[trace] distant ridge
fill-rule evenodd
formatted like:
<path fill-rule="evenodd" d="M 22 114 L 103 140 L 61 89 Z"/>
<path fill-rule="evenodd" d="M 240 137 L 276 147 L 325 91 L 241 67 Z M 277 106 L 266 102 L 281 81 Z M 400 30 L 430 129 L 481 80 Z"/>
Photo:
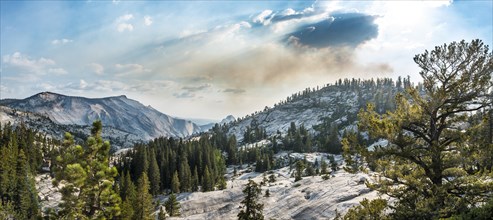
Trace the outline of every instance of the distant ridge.
<path fill-rule="evenodd" d="M 24 99 L 6 99 L 0 100 L 0 104 L 14 109 L 41 114 L 46 116 L 56 123 L 66 125 L 72 124 L 81 125 L 90 125 L 95 120 L 100 119 L 105 126 L 110 126 L 136 135 L 144 140 L 155 138 L 162 136 L 171 137 L 186 137 L 202 131 L 200 127 L 189 120 L 174 118 L 158 111 L 137 101 L 128 98 L 124 95 L 100 98 L 88 98 L 76 96 L 68 96 L 51 92 L 42 92 Z"/>

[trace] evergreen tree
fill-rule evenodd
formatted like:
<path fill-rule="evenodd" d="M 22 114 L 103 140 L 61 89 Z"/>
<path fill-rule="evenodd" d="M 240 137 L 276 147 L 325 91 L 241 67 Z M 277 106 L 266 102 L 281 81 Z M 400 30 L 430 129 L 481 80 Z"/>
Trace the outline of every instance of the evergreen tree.
<path fill-rule="evenodd" d="M 101 135 L 102 127 L 101 121 L 95 121 L 91 130 L 91 136 L 87 139 L 85 148 L 79 145 L 74 145 L 72 137 L 68 132 L 65 137 L 64 146 L 65 153 L 57 157 L 57 164 L 54 184 L 63 183 L 61 191 L 62 195 L 62 200 L 60 214 L 68 218 L 113 218 L 120 215 L 120 206 L 121 201 L 120 196 L 113 190 L 114 182 L 113 178 L 118 174 L 116 167 L 109 167 L 109 155 L 110 145 L 108 141 L 103 142 Z"/>
<path fill-rule="evenodd" d="M 338 170 L 338 164 L 335 160 L 334 156 L 332 155 L 331 155 L 327 158 L 329 158 L 329 160 L 332 172 L 333 173 Z"/>
<path fill-rule="evenodd" d="M 241 210 L 237 215 L 239 220 L 263 220 L 264 218 L 263 213 L 263 209 L 264 205 L 258 202 L 259 197 L 261 193 L 261 190 L 259 185 L 252 180 L 249 180 L 244 190 L 243 191 L 244 196 L 245 196 L 243 201 L 241 201 L 241 205 L 242 203 L 244 209 Z"/>
<path fill-rule="evenodd" d="M 164 220 L 166 219 L 166 215 L 165 212 L 164 212 L 162 207 L 160 207 L 159 210 L 158 216 L 158 220 Z"/>
<path fill-rule="evenodd" d="M 169 215 L 172 216 L 179 216 L 180 214 L 180 204 L 177 200 L 175 194 L 172 193 L 169 197 L 168 199 L 165 203 L 166 210 Z"/>
<path fill-rule="evenodd" d="M 213 183 L 211 174 L 209 170 L 208 166 L 206 166 L 203 177 L 202 178 L 202 190 L 203 192 L 212 191 L 213 189 Z"/>
<path fill-rule="evenodd" d="M 366 111 L 362 110 L 359 115 L 359 130 L 366 131 L 374 138 L 383 138 L 389 141 L 388 146 L 378 146 L 370 152 L 364 147 L 360 147 L 353 141 L 345 141 L 345 153 L 355 161 L 359 159 L 353 155 L 358 154 L 368 163 L 373 162 L 383 178 L 371 187 L 396 199 L 393 216 L 399 219 L 425 219 L 446 218 L 464 210 L 469 206 L 483 202 L 489 197 L 493 187 L 489 177 L 479 169 L 476 158 L 468 156 L 471 151 L 481 150 L 488 145 L 475 145 L 470 140 L 471 127 L 461 127 L 465 122 L 467 113 L 479 111 L 492 104 L 488 100 L 488 93 L 492 86 L 491 73 L 493 69 L 493 55 L 488 51 L 488 47 L 479 40 L 474 40 L 469 43 L 463 41 L 435 47 L 431 52 L 426 51 L 422 54 L 415 56 L 414 61 L 423 69 L 420 73 L 423 79 L 421 90 L 409 86 L 405 94 L 396 95 L 396 110 L 382 115 L 377 113 L 373 105 L 369 105 Z"/>
<path fill-rule="evenodd" d="M 122 176 L 122 186 L 120 192 L 121 197 L 123 201 L 122 206 L 122 214 L 121 212 L 122 219 L 128 220 L 133 219 L 134 213 L 134 204 L 138 203 L 137 199 L 137 195 L 136 188 L 134 184 L 131 180 L 131 178 L 129 172 L 128 172 Z"/>
<path fill-rule="evenodd" d="M 192 180 L 190 167 L 188 161 L 184 156 L 181 160 L 180 164 L 180 168 L 179 172 L 180 188 L 181 192 L 187 192 L 191 190 L 191 178 Z"/>
<path fill-rule="evenodd" d="M 324 159 L 322 159 L 321 166 L 321 168 L 320 173 L 323 174 L 327 174 L 328 172 L 327 167 L 328 169 L 328 166 Z"/>
<path fill-rule="evenodd" d="M 171 189 L 173 193 L 180 193 L 180 181 L 178 175 L 178 174 L 175 170 L 175 173 L 173 175 L 171 185 Z"/>
<path fill-rule="evenodd" d="M 354 207 L 348 210 L 346 214 L 343 218 L 345 220 L 366 219 L 364 220 L 389 220 L 390 218 L 386 213 L 388 207 L 387 206 L 387 201 L 383 199 L 379 199 L 371 200 L 371 201 L 365 198 L 360 203 L 360 205 Z"/>
<path fill-rule="evenodd" d="M 133 204 L 135 208 L 135 211 L 132 219 L 139 220 L 150 220 L 155 218 L 152 216 L 153 208 L 152 200 L 152 196 L 149 191 L 150 191 L 150 185 L 147 174 L 144 172 L 141 176 L 138 181 L 138 189 L 136 198 L 136 202 Z"/>
<path fill-rule="evenodd" d="M 197 167 L 195 167 L 194 170 L 194 172 L 192 176 L 191 185 L 191 190 L 194 192 L 198 191 L 199 183 Z"/>
<path fill-rule="evenodd" d="M 38 200 L 38 196 L 36 191 L 34 179 L 30 176 L 29 167 L 27 163 L 27 159 L 25 155 L 23 150 L 21 149 L 19 153 L 17 165 L 17 174 L 16 178 L 17 182 L 16 187 L 14 198 L 15 203 L 19 205 L 19 212 L 24 219 L 35 219 L 39 215 Z"/>
<path fill-rule="evenodd" d="M 307 176 L 315 176 L 316 173 L 315 170 L 311 164 L 308 164 L 306 169 L 305 171 Z"/>
<path fill-rule="evenodd" d="M 296 167 L 295 182 L 296 182 L 302 179 L 302 174 L 305 167 L 305 163 L 304 165 L 303 161 L 299 160 L 296 163 Z"/>
<path fill-rule="evenodd" d="M 149 171 L 148 169 L 150 184 L 151 190 L 150 190 L 152 195 L 156 195 L 159 193 L 160 189 L 160 178 L 161 180 L 159 167 L 158 165 L 154 151 L 154 150 L 149 151 L 151 152 L 149 156 L 150 161 L 149 164 Z"/>

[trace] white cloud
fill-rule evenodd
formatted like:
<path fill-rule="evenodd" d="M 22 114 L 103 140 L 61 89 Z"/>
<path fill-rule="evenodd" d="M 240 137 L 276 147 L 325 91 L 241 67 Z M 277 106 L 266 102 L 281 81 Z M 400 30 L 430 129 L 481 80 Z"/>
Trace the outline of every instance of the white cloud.
<path fill-rule="evenodd" d="M 54 45 L 62 45 L 73 42 L 73 40 L 67 39 L 63 38 L 65 39 L 56 39 L 51 42 Z"/>
<path fill-rule="evenodd" d="M 274 16 L 272 16 L 273 11 L 271 10 L 265 10 L 259 14 L 252 19 L 253 22 L 256 23 L 260 23 L 264 25 L 268 25 L 270 23 L 270 19 Z"/>
<path fill-rule="evenodd" d="M 9 93 L 13 91 L 7 87 L 3 85 L 0 85 L 0 93 Z M 5 97 L 0 97 L 3 98 Z"/>
<path fill-rule="evenodd" d="M 123 32 L 127 30 L 129 31 L 133 31 L 133 25 L 131 24 L 125 23 L 121 23 L 119 24 L 118 24 L 117 28 L 118 32 Z"/>
<path fill-rule="evenodd" d="M 146 68 L 142 65 L 138 64 L 115 64 L 115 67 L 118 73 L 117 76 L 126 76 L 135 74 L 139 74 L 149 72 L 152 70 Z"/>
<path fill-rule="evenodd" d="M 285 16 L 296 14 L 296 11 L 291 8 L 287 8 L 289 9 L 286 9 L 279 14 Z"/>
<path fill-rule="evenodd" d="M 88 83 L 84 80 L 81 79 L 79 83 L 79 88 L 82 89 L 86 88 L 88 85 Z"/>
<path fill-rule="evenodd" d="M 41 73 L 45 72 L 48 66 L 52 66 L 56 64 L 54 60 L 42 57 L 38 59 L 37 60 L 30 57 L 28 55 L 22 54 L 19 52 L 15 52 L 15 53 L 11 55 L 7 55 L 3 56 L 3 62 L 10 65 L 14 67 L 20 68 L 31 73 Z"/>
<path fill-rule="evenodd" d="M 151 17 L 147 15 L 148 16 L 144 16 L 144 23 L 146 26 L 150 26 L 153 22 L 152 18 Z"/>
<path fill-rule="evenodd" d="M 134 27 L 129 21 L 133 19 L 135 17 L 131 14 L 126 14 L 121 16 L 116 19 L 117 27 L 117 31 L 120 32 L 129 31 L 133 31 Z"/>
<path fill-rule="evenodd" d="M 117 18 L 117 22 L 128 21 L 134 18 L 133 14 L 126 14 L 124 15 L 123 15 Z"/>
<path fill-rule="evenodd" d="M 92 71 L 98 75 L 102 75 L 104 72 L 104 67 L 100 64 L 96 63 L 92 63 L 87 65 L 92 69 Z"/>
<path fill-rule="evenodd" d="M 120 2 L 120 0 L 112 0 L 112 2 L 114 5 L 118 5 Z"/>
<path fill-rule="evenodd" d="M 61 68 L 49 68 L 48 71 L 48 73 L 51 73 L 57 75 L 64 75 L 68 73 L 65 69 Z"/>
<path fill-rule="evenodd" d="M 415 54 L 421 53 L 426 49 L 431 49 L 435 46 L 455 40 L 460 39 L 468 39 L 471 33 L 457 28 L 454 24 L 458 24 L 459 20 L 454 14 L 449 13 L 446 7 L 450 5 L 450 1 L 424 1 L 420 2 L 406 1 L 396 1 L 372 2 L 368 7 L 360 9 L 365 13 L 369 14 L 380 15 L 375 21 L 378 26 L 379 32 L 378 37 L 360 46 L 357 50 L 358 57 L 365 62 L 375 62 L 383 60 L 387 60 L 390 65 L 394 67 L 397 75 L 411 75 L 411 80 L 416 81 L 421 79 L 418 74 L 419 69 L 415 64 L 412 59 Z M 453 35 L 449 34 L 454 31 Z"/>

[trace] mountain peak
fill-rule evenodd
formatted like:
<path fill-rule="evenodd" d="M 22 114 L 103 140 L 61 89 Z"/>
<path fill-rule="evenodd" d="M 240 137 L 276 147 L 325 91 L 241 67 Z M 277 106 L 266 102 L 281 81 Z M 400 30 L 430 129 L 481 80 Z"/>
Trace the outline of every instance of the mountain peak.
<path fill-rule="evenodd" d="M 60 96 L 62 96 L 62 95 L 55 93 L 47 91 L 43 92 L 37 94 L 31 97 L 38 97 L 44 100 L 49 101 L 53 101 Z"/>
<path fill-rule="evenodd" d="M 234 116 L 230 115 L 226 116 L 223 120 L 221 120 L 220 124 L 227 124 L 236 120 L 236 118 Z"/>

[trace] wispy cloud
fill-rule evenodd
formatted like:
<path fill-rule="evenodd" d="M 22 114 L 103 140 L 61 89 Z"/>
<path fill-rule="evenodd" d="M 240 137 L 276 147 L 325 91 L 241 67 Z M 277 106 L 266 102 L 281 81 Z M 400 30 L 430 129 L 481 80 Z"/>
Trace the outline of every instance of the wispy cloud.
<path fill-rule="evenodd" d="M 42 57 L 38 59 L 33 58 L 25 54 L 18 52 L 16 52 L 10 55 L 5 55 L 2 60 L 5 65 L 4 65 L 3 69 L 10 71 L 15 71 L 19 73 L 14 76 L 10 76 L 6 77 L 6 78 L 18 81 L 33 81 L 40 80 L 40 77 L 48 74 L 55 75 L 64 75 L 68 73 L 65 69 L 57 66 L 55 61 L 51 59 Z"/>
<path fill-rule="evenodd" d="M 129 64 L 115 64 L 116 74 L 118 76 L 129 76 L 137 74 L 140 74 L 152 71 L 140 64 L 131 63 Z"/>
<path fill-rule="evenodd" d="M 226 93 L 241 94 L 246 92 L 246 90 L 242 89 L 237 89 L 229 88 L 224 90 L 221 92 Z"/>
<path fill-rule="evenodd" d="M 189 92 L 182 92 L 180 93 L 173 93 L 173 96 L 177 98 L 182 99 L 193 98 L 197 96 L 193 93 Z"/>
<path fill-rule="evenodd" d="M 51 41 L 51 44 L 56 45 L 62 45 L 70 43 L 74 42 L 73 41 L 73 40 L 62 38 L 64 39 L 56 39 Z"/>
<path fill-rule="evenodd" d="M 68 73 L 65 69 L 61 68 L 49 68 L 48 71 L 48 73 L 51 73 L 57 75 L 64 75 Z"/>
<path fill-rule="evenodd" d="M 126 14 L 121 16 L 116 19 L 117 25 L 117 31 L 120 32 L 129 31 L 133 31 L 134 27 L 129 21 L 133 19 L 134 18 L 133 14 Z"/>
<path fill-rule="evenodd" d="M 94 73 L 98 75 L 102 75 L 104 72 L 104 68 L 101 64 L 97 63 L 91 63 L 87 65 Z"/>
<path fill-rule="evenodd" d="M 151 17 L 147 15 L 145 16 L 144 17 L 144 23 L 147 27 L 148 26 L 152 25 L 153 21 L 152 17 Z"/>
<path fill-rule="evenodd" d="M 55 65 L 55 61 L 54 60 L 42 57 L 38 59 L 37 60 L 30 57 L 28 55 L 22 54 L 20 52 L 16 52 L 11 55 L 7 55 L 3 56 L 3 62 L 7 64 L 9 64 L 13 66 L 20 67 L 31 72 L 38 72 L 42 70 L 46 67 Z"/>
<path fill-rule="evenodd" d="M 196 86 L 183 86 L 182 89 L 187 91 L 190 92 L 195 92 L 205 90 L 211 87 L 213 85 L 209 84 L 202 84 L 204 85 Z"/>

